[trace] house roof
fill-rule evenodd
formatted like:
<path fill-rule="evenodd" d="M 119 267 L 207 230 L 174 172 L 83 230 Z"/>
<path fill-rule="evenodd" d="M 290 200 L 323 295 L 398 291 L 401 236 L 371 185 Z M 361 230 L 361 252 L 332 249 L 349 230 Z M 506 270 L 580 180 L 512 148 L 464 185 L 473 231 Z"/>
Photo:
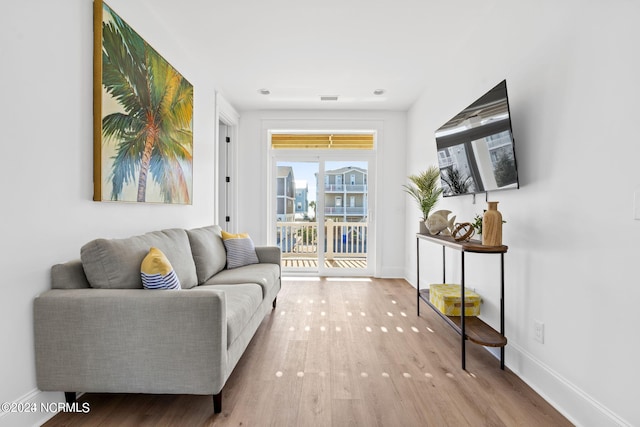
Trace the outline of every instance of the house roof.
<path fill-rule="evenodd" d="M 367 174 L 367 170 L 359 167 L 349 166 L 346 167 L 330 170 L 325 171 L 325 175 L 338 175 L 351 172 L 354 171 L 359 172 L 365 174 Z"/>
<path fill-rule="evenodd" d="M 284 178 L 290 175 L 293 176 L 293 170 L 291 166 L 278 166 L 277 169 L 277 177 L 280 178 Z"/>

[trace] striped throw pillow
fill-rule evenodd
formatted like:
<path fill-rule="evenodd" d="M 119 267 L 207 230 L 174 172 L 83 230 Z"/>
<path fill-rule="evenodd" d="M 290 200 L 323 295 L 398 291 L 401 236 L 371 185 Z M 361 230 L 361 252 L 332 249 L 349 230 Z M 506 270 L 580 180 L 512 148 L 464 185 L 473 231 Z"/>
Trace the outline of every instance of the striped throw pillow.
<path fill-rule="evenodd" d="M 253 264 L 259 263 L 253 242 L 247 233 L 232 234 L 222 231 L 222 237 L 227 254 L 227 269 L 231 269 Z"/>
<path fill-rule="evenodd" d="M 148 254 L 145 257 L 141 265 L 141 277 L 144 289 L 181 289 L 181 285 L 179 279 L 165 254 L 157 248 L 151 247 Z"/>

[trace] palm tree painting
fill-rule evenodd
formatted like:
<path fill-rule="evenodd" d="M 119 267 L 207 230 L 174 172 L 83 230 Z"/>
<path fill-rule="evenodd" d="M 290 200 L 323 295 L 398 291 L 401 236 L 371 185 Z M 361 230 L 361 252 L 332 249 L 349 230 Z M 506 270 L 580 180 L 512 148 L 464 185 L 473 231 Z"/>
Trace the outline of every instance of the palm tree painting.
<path fill-rule="evenodd" d="M 94 100 L 94 109 L 99 109 L 99 114 L 94 113 L 94 152 L 94 175 L 94 199 L 101 200 L 191 204 L 192 195 L 193 115 L 193 86 L 111 9 L 101 1 L 96 0 L 94 24 L 94 32 L 100 39 L 100 46 L 96 40 L 94 48 L 99 51 L 94 54 L 94 81 L 98 76 L 99 82 L 94 82 L 94 98 L 97 94 L 100 100 Z"/>

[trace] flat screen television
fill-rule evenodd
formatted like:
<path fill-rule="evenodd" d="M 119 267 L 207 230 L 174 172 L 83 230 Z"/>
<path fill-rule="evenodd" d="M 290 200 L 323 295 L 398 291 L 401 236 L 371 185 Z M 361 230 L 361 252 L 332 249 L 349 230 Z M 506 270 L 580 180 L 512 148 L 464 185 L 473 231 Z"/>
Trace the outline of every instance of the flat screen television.
<path fill-rule="evenodd" d="M 517 167 L 507 91 L 506 79 L 497 85 L 442 126 L 435 133 L 437 150 L 443 196 L 447 197 L 488 192 L 498 190 L 519 188 Z"/>

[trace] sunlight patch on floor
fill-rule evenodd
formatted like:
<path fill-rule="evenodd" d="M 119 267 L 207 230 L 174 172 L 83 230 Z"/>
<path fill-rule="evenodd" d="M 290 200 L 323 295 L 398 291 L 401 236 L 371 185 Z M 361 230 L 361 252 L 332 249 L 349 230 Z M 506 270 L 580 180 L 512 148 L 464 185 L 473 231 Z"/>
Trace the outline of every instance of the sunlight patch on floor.
<path fill-rule="evenodd" d="M 359 376 L 364 379 L 370 377 L 370 373 L 365 371 L 359 372 Z M 413 378 L 412 374 L 408 372 L 401 372 L 402 378 L 409 379 Z M 391 378 L 391 374 L 383 370 L 380 374 L 382 378 Z M 294 374 L 299 378 L 303 378 L 307 374 L 303 371 L 298 371 Z M 284 377 L 285 373 L 282 371 L 275 371 L 275 377 L 280 378 Z M 340 372 L 335 375 L 340 377 L 345 378 L 350 375 L 346 372 Z M 323 378 L 327 376 L 328 372 L 322 371 L 318 371 L 318 376 Z M 434 375 L 429 372 L 425 372 L 424 377 L 428 379 L 433 379 Z M 450 372 L 445 373 L 446 377 L 450 378 L 454 378 L 454 375 Z M 476 378 L 476 375 L 472 373 L 468 373 L 469 376 Z"/>

